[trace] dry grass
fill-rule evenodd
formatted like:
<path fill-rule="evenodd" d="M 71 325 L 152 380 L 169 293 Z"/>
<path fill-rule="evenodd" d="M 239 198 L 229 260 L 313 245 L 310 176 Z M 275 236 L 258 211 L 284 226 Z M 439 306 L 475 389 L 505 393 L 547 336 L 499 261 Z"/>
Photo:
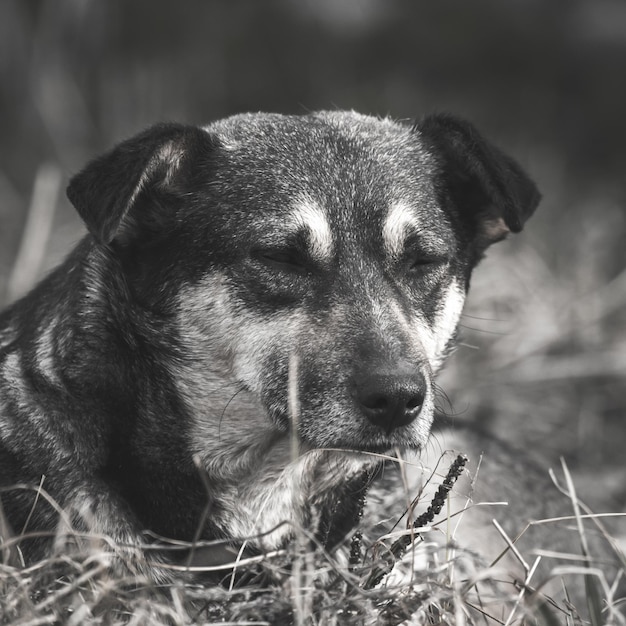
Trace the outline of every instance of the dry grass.
<path fill-rule="evenodd" d="M 182 568 L 172 583 L 159 585 L 137 573 L 137 557 L 129 560 L 127 546 L 115 546 L 107 538 L 78 534 L 67 537 L 52 556 L 30 566 L 21 565 L 17 537 L 10 537 L 4 525 L 0 574 L 0 623 L 15 626 L 33 626 L 41 624 L 138 625 L 171 626 L 197 624 L 295 624 L 300 626 L 382 624 L 458 625 L 463 624 L 626 624 L 626 619 L 617 597 L 617 587 L 625 583 L 620 573 L 612 579 L 593 563 L 594 559 L 571 478 L 565 467 L 565 491 L 575 504 L 572 518 L 579 526 L 582 553 L 590 564 L 555 567 L 545 580 L 536 581 L 535 570 L 540 558 L 551 554 L 520 554 L 513 540 L 500 531 L 526 572 L 524 581 L 506 580 L 497 563 L 484 564 L 478 556 L 455 546 L 454 550 L 433 540 L 435 528 L 447 525 L 447 515 L 438 515 L 463 464 L 455 460 L 426 511 L 415 520 L 419 530 L 399 530 L 380 537 L 380 529 L 362 528 L 374 541 L 354 536 L 336 553 L 329 555 L 301 528 L 296 539 L 286 550 L 221 566 L 221 583 L 215 577 L 215 567 L 195 567 L 193 576 Z M 570 601 L 557 601 L 541 591 L 553 579 L 561 580 Z M 580 589 L 583 578 L 587 594 L 575 604 L 567 586 Z M 581 563 L 581 555 L 571 554 L 572 563 Z M 195 544 L 195 548 L 210 547 L 215 543 Z M 614 558 L 625 560 L 616 549 Z M 409 549 L 402 559 L 403 548 Z"/>

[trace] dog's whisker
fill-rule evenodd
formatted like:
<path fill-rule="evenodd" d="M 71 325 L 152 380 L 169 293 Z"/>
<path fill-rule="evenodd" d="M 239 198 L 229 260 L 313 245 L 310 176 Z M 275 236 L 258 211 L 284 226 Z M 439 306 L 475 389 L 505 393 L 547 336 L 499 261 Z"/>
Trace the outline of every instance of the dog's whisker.
<path fill-rule="evenodd" d="M 218 422 L 218 441 L 220 438 L 222 422 L 228 408 L 240 393 L 244 391 L 243 386 L 236 391 L 231 395 L 220 414 Z"/>

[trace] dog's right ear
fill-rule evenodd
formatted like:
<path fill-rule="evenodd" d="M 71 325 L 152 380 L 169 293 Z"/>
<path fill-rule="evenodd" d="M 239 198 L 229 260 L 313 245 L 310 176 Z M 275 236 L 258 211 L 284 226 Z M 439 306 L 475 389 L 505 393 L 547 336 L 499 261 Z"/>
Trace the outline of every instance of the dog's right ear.
<path fill-rule="evenodd" d="M 536 186 L 516 161 L 482 137 L 478 131 L 468 122 L 448 114 L 436 114 L 427 117 L 414 127 L 437 155 L 440 167 L 441 186 L 453 200 L 460 216 L 475 231 L 476 243 L 479 253 L 492 243 L 503 238 L 510 232 L 518 233 L 537 208 L 541 196 Z"/>
<path fill-rule="evenodd" d="M 131 237 L 133 229 L 140 228 L 142 223 L 153 224 L 160 219 L 155 215 L 143 215 L 142 211 L 158 213 L 155 203 L 140 203 L 141 199 L 148 193 L 171 189 L 184 173 L 188 162 L 208 156 L 215 145 L 215 140 L 205 131 L 197 127 L 178 124 L 158 124 L 121 143 L 109 152 L 91 162 L 80 172 L 71 179 L 66 194 L 86 224 L 89 231 L 100 243 L 108 244 L 118 237 Z"/>

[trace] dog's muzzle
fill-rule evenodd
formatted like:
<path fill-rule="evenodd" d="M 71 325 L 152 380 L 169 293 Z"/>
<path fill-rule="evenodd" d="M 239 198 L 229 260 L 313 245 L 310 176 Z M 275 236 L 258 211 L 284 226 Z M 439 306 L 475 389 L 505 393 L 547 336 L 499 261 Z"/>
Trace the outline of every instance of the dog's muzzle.
<path fill-rule="evenodd" d="M 420 412 L 425 399 L 427 386 L 424 375 L 412 365 L 377 368 L 355 378 L 354 383 L 354 398 L 363 414 L 371 424 L 379 427 L 389 434 L 395 429 L 409 424 L 416 419 Z"/>

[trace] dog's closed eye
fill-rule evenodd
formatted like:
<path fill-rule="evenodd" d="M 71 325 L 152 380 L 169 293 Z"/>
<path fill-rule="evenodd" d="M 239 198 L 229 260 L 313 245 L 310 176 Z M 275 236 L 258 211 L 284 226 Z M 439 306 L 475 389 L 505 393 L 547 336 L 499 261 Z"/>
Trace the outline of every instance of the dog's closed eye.
<path fill-rule="evenodd" d="M 310 261 L 301 251 L 294 247 L 288 247 L 284 248 L 265 248 L 253 250 L 252 255 L 259 262 L 269 268 L 283 272 L 302 274 L 310 273 Z"/>
<path fill-rule="evenodd" d="M 420 276 L 427 272 L 440 268 L 448 262 L 448 259 L 444 256 L 432 254 L 424 251 L 408 251 L 402 260 L 401 265 L 407 275 Z"/>

